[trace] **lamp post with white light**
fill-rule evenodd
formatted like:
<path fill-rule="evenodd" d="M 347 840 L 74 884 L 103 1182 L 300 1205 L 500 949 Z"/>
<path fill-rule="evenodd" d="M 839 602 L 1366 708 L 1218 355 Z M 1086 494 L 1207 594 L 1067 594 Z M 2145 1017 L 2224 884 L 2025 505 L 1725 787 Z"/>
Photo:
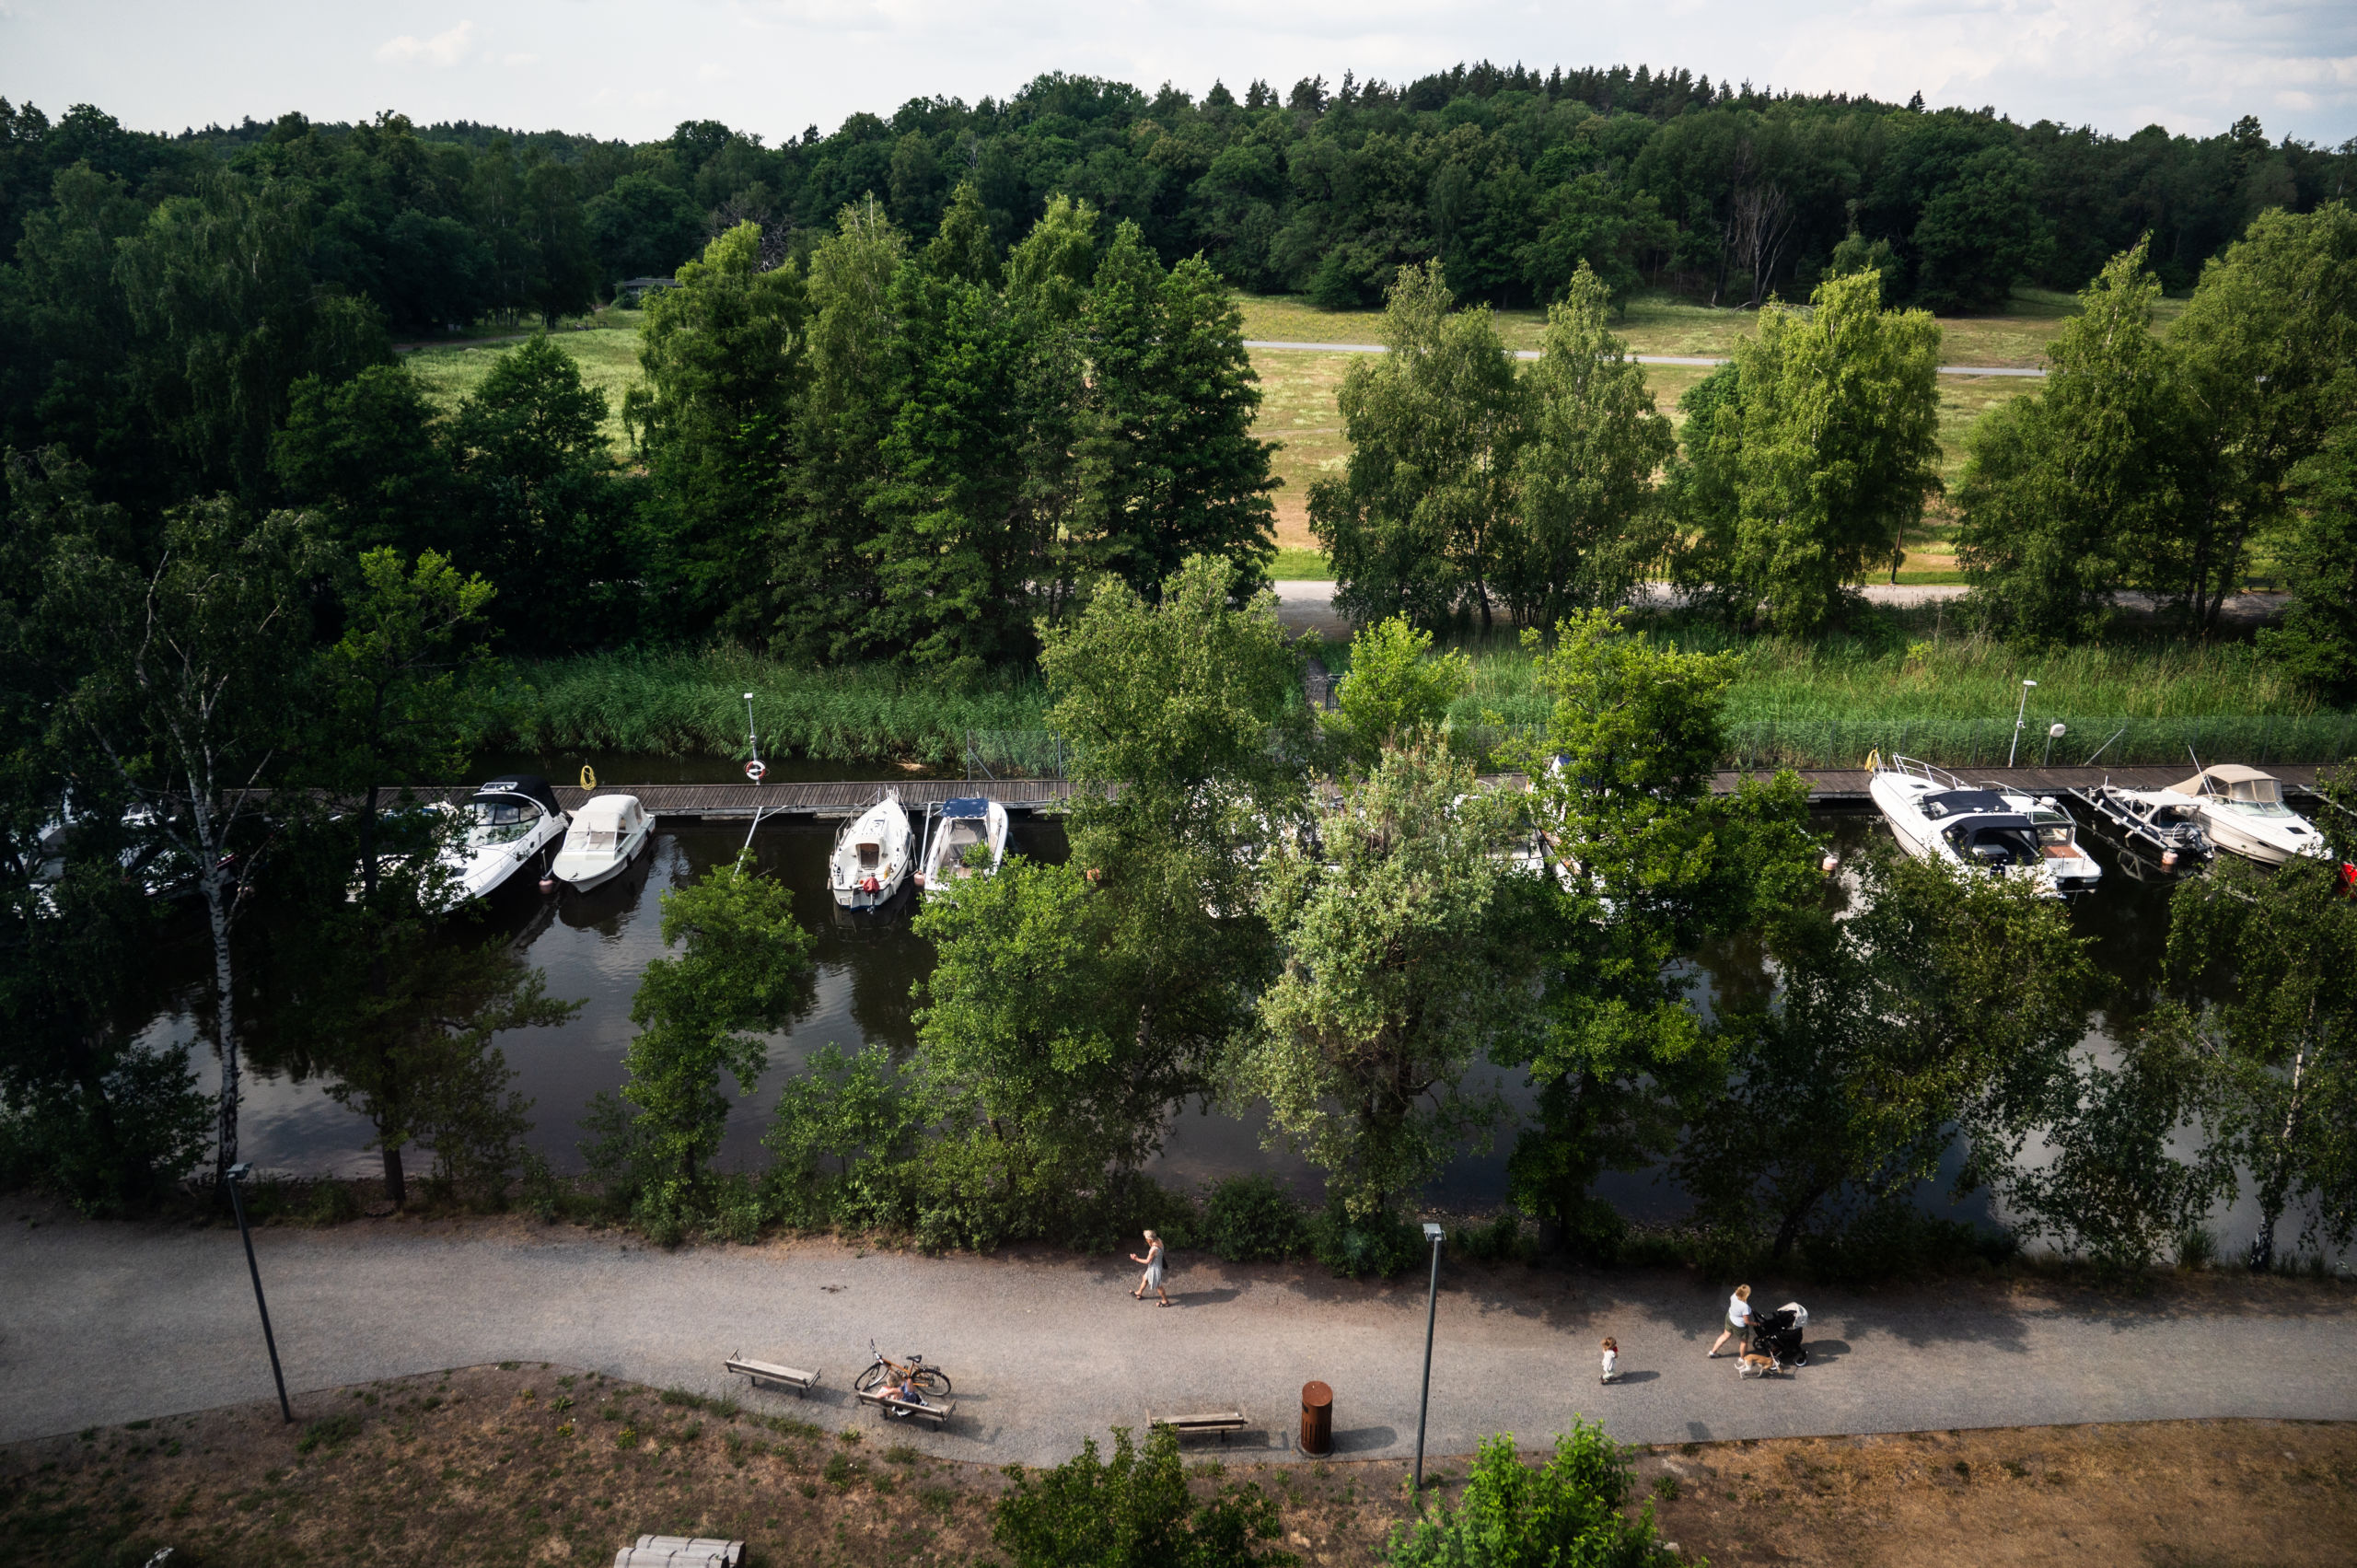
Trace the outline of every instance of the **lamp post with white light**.
<path fill-rule="evenodd" d="M 1431 1271 L 1428 1295 L 1427 1336 L 1424 1353 L 1413 1484 L 1413 1491 L 1420 1496 L 1424 1457 L 1432 1357 L 1436 1313 L 1437 1275 L 1444 1233 L 1443 1226 L 1427 1221 L 1422 1226 L 1423 1233 L 1431 1247 Z"/>
<path fill-rule="evenodd" d="M 2021 733 L 2025 726 L 2026 700 L 2029 691 L 2038 685 L 2034 679 L 2026 679 L 2021 682 L 2022 690 L 2012 746 L 2009 749 L 2008 769 L 2014 765 Z"/>

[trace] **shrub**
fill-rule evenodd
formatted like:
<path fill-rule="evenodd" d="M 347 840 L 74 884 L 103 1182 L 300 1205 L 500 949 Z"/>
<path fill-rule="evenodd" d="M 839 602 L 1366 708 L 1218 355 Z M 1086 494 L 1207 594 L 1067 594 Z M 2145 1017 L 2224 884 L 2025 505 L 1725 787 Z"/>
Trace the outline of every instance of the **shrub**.
<path fill-rule="evenodd" d="M 1574 1562 L 1585 1568 L 1645 1568 L 1661 1554 L 1650 1500 L 1634 1521 L 1620 1515 L 1631 1486 L 1626 1450 L 1608 1437 L 1601 1426 L 1575 1419 L 1571 1432 L 1558 1436 L 1554 1456 L 1543 1469 L 1535 1471 L 1522 1464 L 1511 1434 L 1485 1440 L 1455 1508 L 1444 1503 L 1431 1515 L 1399 1527 L 1389 1542 L 1388 1554 L 1394 1568 L 1550 1568 Z"/>
<path fill-rule="evenodd" d="M 1356 1279 L 1369 1274 L 1387 1277 L 1410 1272 L 1424 1260 L 1427 1249 L 1420 1229 L 1388 1210 L 1365 1217 L 1352 1217 L 1338 1202 L 1329 1204 L 1309 1225 L 1311 1249 L 1319 1262 L 1343 1277 Z"/>
<path fill-rule="evenodd" d="M 1799 1247 L 1804 1272 L 1812 1282 L 1846 1286 L 2000 1265 L 2017 1254 L 2018 1243 L 2010 1232 L 1984 1230 L 1973 1225 L 1926 1214 L 1902 1199 L 1864 1208 L 1838 1226 L 1803 1237 Z"/>
<path fill-rule="evenodd" d="M 331 1225 L 352 1220 L 360 1214 L 360 1205 L 348 1182 L 335 1179 L 321 1179 L 312 1185 L 306 1209 L 306 1218 L 315 1225 Z"/>
<path fill-rule="evenodd" d="M 1306 1221 L 1298 1204 L 1270 1176 L 1255 1175 L 1227 1178 L 1213 1186 L 1202 1210 L 1202 1245 L 1215 1256 L 1231 1262 L 1270 1261 L 1288 1258 L 1303 1249 Z"/>
<path fill-rule="evenodd" d="M 1520 1216 L 1509 1212 L 1496 1214 L 1488 1224 L 1467 1226 L 1453 1233 L 1449 1239 L 1450 1249 L 1458 1257 L 1473 1261 L 1494 1262 L 1530 1256 Z"/>
<path fill-rule="evenodd" d="M 1279 1536 L 1276 1504 L 1250 1483 L 1228 1484 L 1209 1499 L 1193 1497 L 1181 1466 L 1175 1434 L 1164 1428 L 1152 1432 L 1142 1453 L 1132 1445 L 1128 1428 L 1114 1428 L 1115 1456 L 1105 1463 L 1091 1439 L 1073 1459 L 1034 1477 L 1010 1465 L 1011 1486 L 995 1505 L 992 1539 L 1021 1568 L 1156 1568 L 1170 1562 L 1202 1568 L 1289 1568 L 1295 1558 L 1260 1545 Z"/>

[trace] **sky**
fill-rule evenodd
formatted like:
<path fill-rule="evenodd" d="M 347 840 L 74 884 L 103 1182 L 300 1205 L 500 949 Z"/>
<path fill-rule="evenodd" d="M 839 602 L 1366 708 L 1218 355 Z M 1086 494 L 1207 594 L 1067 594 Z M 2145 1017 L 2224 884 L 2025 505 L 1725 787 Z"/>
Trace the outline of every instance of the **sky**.
<path fill-rule="evenodd" d="M 865 110 L 886 114 L 913 97 L 1005 98 L 1042 71 L 1111 76 L 1152 92 L 1166 80 L 1199 96 L 1218 77 L 1237 93 L 1260 76 L 1284 91 L 1302 76 L 1405 79 L 1465 60 L 1571 66 L 1648 64 L 1798 92 L 1852 91 L 1899 102 L 1918 91 L 1931 106 L 1993 107 L 2022 122 L 2050 119 L 2126 135 L 2152 123 L 2204 135 L 2256 114 L 2269 134 L 2334 145 L 2357 135 L 2357 2 L 2340 0 L 1666 0 L 1612 5 L 1487 0 L 0 0 L 0 95 L 52 112 L 90 101 L 134 128 L 161 131 L 296 111 L 340 122 L 396 109 L 421 123 L 457 119 L 648 141 L 684 119 L 716 119 L 774 142 Z"/>

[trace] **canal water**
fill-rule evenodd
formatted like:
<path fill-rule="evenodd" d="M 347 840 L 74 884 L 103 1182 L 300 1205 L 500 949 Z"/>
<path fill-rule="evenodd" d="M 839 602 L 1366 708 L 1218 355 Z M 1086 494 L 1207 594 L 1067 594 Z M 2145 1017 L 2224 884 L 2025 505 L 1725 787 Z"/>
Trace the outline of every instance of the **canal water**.
<path fill-rule="evenodd" d="M 493 898 L 488 923 L 547 976 L 549 994 L 586 1003 L 567 1024 L 509 1032 L 497 1041 L 533 1105 L 530 1141 L 559 1169 L 580 1169 L 580 1118 L 593 1093 L 621 1086 L 632 996 L 645 963 L 663 953 L 659 934 L 661 894 L 732 858 L 748 841 L 747 823 L 665 821 L 651 845 L 621 877 L 585 895 L 566 889 L 543 896 L 529 874 L 519 875 Z M 931 970 L 932 948 L 911 932 L 909 898 L 877 915 L 839 912 L 825 889 L 825 865 L 838 824 L 793 819 L 763 822 L 751 838 L 758 866 L 792 890 L 797 915 L 817 938 L 816 1001 L 789 1028 L 769 1037 L 769 1066 L 756 1092 L 737 1101 L 720 1156 L 723 1166 L 755 1167 L 780 1086 L 819 1048 L 880 1043 L 902 1052 L 914 1046 L 911 986 Z M 2151 1005 L 2165 943 L 2169 883 L 2083 824 L 2082 836 L 2106 870 L 2099 890 L 2073 900 L 2071 915 L 2110 987 L 2088 1044 L 2100 1054 L 2108 1051 L 2108 1030 Z M 379 1167 L 364 1121 L 326 1097 L 318 1079 L 259 1070 L 248 1076 L 242 1152 L 259 1167 L 293 1173 L 373 1174 Z M 1187 1186 L 1241 1172 L 1268 1172 L 1307 1199 L 1318 1193 L 1317 1174 L 1295 1156 L 1268 1147 L 1264 1118 L 1190 1104 L 1174 1113 L 1154 1175 Z M 1453 1162 L 1427 1195 L 1450 1209 L 1486 1208 L 1505 1198 L 1504 1160 L 1516 1129 L 1509 1121 L 1488 1152 L 1467 1152 Z M 1686 1196 L 1653 1174 L 1608 1176 L 1599 1191 L 1634 1218 L 1667 1219 L 1689 1210 Z M 1820 812 L 1812 823 L 1846 861 L 1888 833 L 1871 811 Z M 213 1087 L 218 1074 L 191 1013 L 175 1008 L 154 1019 L 147 1038 L 190 1051 L 203 1085 Z M 1699 964 L 1698 994 L 1705 1005 L 1720 984 L 1759 985 L 1756 956 L 1736 946 Z M 1011 852 L 1055 862 L 1066 853 L 1057 824 L 1016 817 Z M 600 777 L 686 782 L 697 764 L 668 761 L 659 774 L 639 759 L 596 759 Z M 1520 1075 L 1483 1066 L 1471 1086 L 1496 1088 L 1517 1118 L 1528 1112 L 1533 1098 Z M 2217 1216 L 2229 1239 L 2247 1236 L 2252 1215 L 2244 1204 Z M 202 945 L 194 930 L 180 948 L 194 992 Z M 581 761 L 550 758 L 541 770 L 570 782 Z M 536 760 L 498 758 L 484 776 Z M 1925 1202 L 1948 1213 L 1944 1196 L 1927 1188 Z M 1982 1218 L 1983 1203 L 1953 1213 Z"/>

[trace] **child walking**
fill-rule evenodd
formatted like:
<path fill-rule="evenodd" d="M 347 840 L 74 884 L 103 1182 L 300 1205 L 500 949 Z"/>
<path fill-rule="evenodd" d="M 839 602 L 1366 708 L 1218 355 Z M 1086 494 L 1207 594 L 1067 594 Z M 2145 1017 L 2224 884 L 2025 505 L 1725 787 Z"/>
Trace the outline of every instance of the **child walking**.
<path fill-rule="evenodd" d="M 1616 1340 L 1608 1336 L 1601 1342 L 1601 1358 L 1600 1383 L 1608 1385 L 1617 1380 L 1618 1375 L 1617 1365 L 1619 1352 Z"/>

